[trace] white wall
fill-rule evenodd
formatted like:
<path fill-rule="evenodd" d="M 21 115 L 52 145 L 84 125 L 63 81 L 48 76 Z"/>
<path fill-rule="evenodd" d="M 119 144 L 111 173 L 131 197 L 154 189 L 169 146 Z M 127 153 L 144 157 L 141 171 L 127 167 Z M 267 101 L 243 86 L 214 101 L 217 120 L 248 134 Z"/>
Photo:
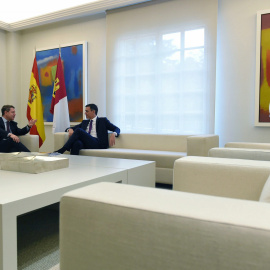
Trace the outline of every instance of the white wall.
<path fill-rule="evenodd" d="M 18 32 L 11 32 L 6 34 L 6 57 L 7 61 L 6 68 L 6 100 L 5 104 L 10 104 L 16 107 L 16 114 L 20 114 L 21 108 L 24 105 L 21 101 L 21 94 L 20 90 L 21 86 L 21 52 L 20 48 L 21 42 L 21 34 Z M 23 126 L 26 126 L 27 121 L 24 116 Z M 20 119 L 19 117 L 16 121 Z M 27 104 L 27 101 L 24 102 Z"/>
<path fill-rule="evenodd" d="M 105 87 L 106 75 L 105 61 L 106 55 L 106 25 L 105 14 L 85 18 L 52 24 L 23 31 L 21 34 L 21 42 L 20 46 L 21 50 L 21 102 L 23 105 L 20 112 L 20 117 L 16 119 L 21 121 L 25 120 L 27 102 L 29 85 L 34 56 L 34 52 L 35 48 L 44 48 L 54 46 L 60 44 L 64 44 L 81 41 L 87 41 L 88 45 L 88 72 L 87 76 L 88 80 L 88 86 L 87 93 L 88 99 L 85 103 L 96 103 L 99 107 L 99 115 L 103 116 L 106 115 L 106 91 Z M 53 139 L 51 126 L 45 126 L 46 140 L 40 150 L 42 152 L 53 151 Z M 19 115 L 18 110 L 17 111 L 17 115 Z"/>
<path fill-rule="evenodd" d="M 0 65 L 0 96 L 1 104 L 5 102 L 6 100 L 6 66 L 7 62 L 6 57 L 6 32 L 2 30 L 0 30 L 0 60 L 1 58 Z"/>
<path fill-rule="evenodd" d="M 225 143 L 231 141 L 241 141 L 270 142 L 270 127 L 254 127 L 255 94 L 256 54 L 256 19 L 257 11 L 270 9 L 270 4 L 269 0 L 218 0 L 218 20 L 217 57 L 216 101 L 216 112 L 215 131 L 220 137 L 220 146 L 224 146 Z"/>

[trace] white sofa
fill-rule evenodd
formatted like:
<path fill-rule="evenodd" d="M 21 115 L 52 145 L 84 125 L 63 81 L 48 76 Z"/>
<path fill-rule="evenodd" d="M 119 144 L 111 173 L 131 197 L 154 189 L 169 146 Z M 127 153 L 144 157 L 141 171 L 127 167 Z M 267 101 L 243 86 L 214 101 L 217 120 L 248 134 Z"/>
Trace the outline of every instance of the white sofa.
<path fill-rule="evenodd" d="M 28 135 L 19 136 L 21 142 L 32 152 L 39 152 L 39 137 L 38 135 L 34 135 L 26 134 Z"/>
<path fill-rule="evenodd" d="M 241 159 L 215 158 L 213 157 L 186 157 L 176 160 L 174 166 L 174 176 L 173 189 L 179 191 L 226 197 L 238 199 L 258 201 L 262 192 L 262 190 L 270 173 L 270 162 L 268 161 L 249 160 Z"/>
<path fill-rule="evenodd" d="M 126 134 L 122 133 L 116 140 L 115 146 L 107 149 L 83 149 L 80 151 L 80 155 L 86 155 L 102 157 L 122 158 L 127 159 L 150 160 L 156 162 L 156 182 L 159 183 L 172 184 L 173 178 L 173 166 L 176 159 L 189 155 L 198 156 L 208 156 L 209 149 L 219 146 L 219 136 L 211 134 L 207 135 L 168 135 L 146 134 Z M 62 147 L 68 139 L 68 133 L 61 132 L 61 133 L 54 133 L 54 149 L 56 150 Z"/>
<path fill-rule="evenodd" d="M 124 269 L 133 270 L 162 270 L 166 269 L 175 270 L 183 269 L 202 270 L 262 270 L 269 269 L 270 261 L 269 251 L 270 243 L 270 205 L 266 203 L 210 196 L 167 190 L 108 183 L 99 183 L 67 193 L 62 197 L 60 205 L 60 269 L 69 270 L 107 269 L 114 270 Z"/>

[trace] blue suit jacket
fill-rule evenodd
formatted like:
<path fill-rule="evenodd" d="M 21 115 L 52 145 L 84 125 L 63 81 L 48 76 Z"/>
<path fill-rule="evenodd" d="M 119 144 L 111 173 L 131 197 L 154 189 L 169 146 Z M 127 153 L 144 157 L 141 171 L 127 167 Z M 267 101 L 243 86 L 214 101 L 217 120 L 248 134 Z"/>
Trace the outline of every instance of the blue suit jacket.
<path fill-rule="evenodd" d="M 10 121 L 10 128 L 13 134 L 19 136 L 27 134 L 29 132 L 29 128 L 26 126 L 23 128 L 22 129 L 18 128 L 17 124 L 18 123 L 14 121 Z M 5 129 L 5 125 L 3 120 L 1 116 L 0 118 L 0 141 L 7 137 L 8 133 Z"/>
<path fill-rule="evenodd" d="M 99 140 L 100 146 L 105 149 L 109 147 L 108 135 L 108 131 L 116 132 L 117 134 L 116 138 L 117 137 L 120 135 L 120 129 L 116 126 L 111 123 L 106 117 L 97 117 L 96 124 L 96 128 L 97 136 Z M 90 120 L 83 120 L 81 123 L 71 128 L 74 130 L 75 130 L 78 128 L 82 128 L 80 129 L 86 130 Z"/>

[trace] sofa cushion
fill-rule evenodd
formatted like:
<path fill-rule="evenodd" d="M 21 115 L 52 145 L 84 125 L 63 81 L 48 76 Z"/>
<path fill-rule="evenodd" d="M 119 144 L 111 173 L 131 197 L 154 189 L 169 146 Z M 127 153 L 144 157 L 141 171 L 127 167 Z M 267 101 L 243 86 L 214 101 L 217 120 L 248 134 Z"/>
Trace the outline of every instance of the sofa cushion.
<path fill-rule="evenodd" d="M 155 161 L 157 167 L 168 168 L 173 168 L 174 162 L 177 159 L 186 156 L 186 153 L 182 152 L 160 151 L 150 150 L 128 149 L 114 148 L 110 148 L 108 149 L 82 149 L 80 152 L 81 155 L 85 155 L 103 157 L 121 158 L 128 159 L 147 160 L 151 161 Z"/>
<path fill-rule="evenodd" d="M 263 188 L 259 201 L 264 202 L 268 202 L 269 204 L 270 200 L 270 176 L 269 176 Z"/>
<path fill-rule="evenodd" d="M 115 148 L 138 149 L 153 150 L 170 151 L 183 152 L 187 152 L 187 138 L 191 135 L 172 135 L 150 134 L 131 134 L 127 133 L 125 134 L 120 134 L 120 136 L 116 138 L 115 142 L 115 146 L 112 147 Z"/>

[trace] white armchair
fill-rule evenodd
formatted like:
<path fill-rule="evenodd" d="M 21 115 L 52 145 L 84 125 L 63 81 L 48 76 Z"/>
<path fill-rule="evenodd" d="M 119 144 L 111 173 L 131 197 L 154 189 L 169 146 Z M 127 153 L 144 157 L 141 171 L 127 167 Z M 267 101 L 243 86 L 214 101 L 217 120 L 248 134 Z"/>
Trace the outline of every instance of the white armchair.
<path fill-rule="evenodd" d="M 215 269 L 224 270 L 243 270 L 252 269 L 261 270 L 268 269 L 270 262 L 269 250 L 270 246 L 270 223 L 268 218 L 270 214 L 270 205 L 266 203 L 226 198 L 166 190 L 111 183 L 99 183 L 66 193 L 61 199 L 60 208 L 60 269 L 70 270 L 107 269 L 114 270 L 123 269 L 136 270 L 140 269 L 171 270 L 187 269 L 198 270 L 211 270 Z"/>

